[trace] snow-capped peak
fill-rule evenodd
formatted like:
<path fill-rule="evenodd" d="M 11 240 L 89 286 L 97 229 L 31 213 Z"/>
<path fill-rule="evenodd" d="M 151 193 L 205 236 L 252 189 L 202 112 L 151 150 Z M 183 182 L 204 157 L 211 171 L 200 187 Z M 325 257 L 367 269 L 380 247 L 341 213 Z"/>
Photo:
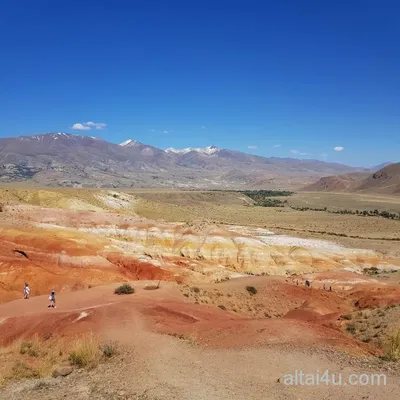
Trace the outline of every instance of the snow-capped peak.
<path fill-rule="evenodd" d="M 129 139 L 125 141 L 121 143 L 120 142 L 120 146 L 125 147 L 133 147 L 140 144 L 138 141 L 130 139 Z"/>
<path fill-rule="evenodd" d="M 181 154 L 185 154 L 194 151 L 202 154 L 211 155 L 218 152 L 220 149 L 214 146 L 206 146 L 208 147 L 200 148 L 190 148 L 192 147 L 181 149 L 176 149 L 171 147 L 166 149 L 165 152 L 170 153 Z"/>
<path fill-rule="evenodd" d="M 50 138 L 54 140 L 56 140 L 60 138 L 65 138 L 69 139 L 73 136 L 71 134 L 60 132 L 54 133 L 56 132 L 53 132 L 49 133 L 43 133 L 30 136 L 21 136 L 20 135 L 19 140 L 25 141 L 23 140 L 30 140 L 35 139 L 33 140 L 41 141 L 45 139 Z"/>

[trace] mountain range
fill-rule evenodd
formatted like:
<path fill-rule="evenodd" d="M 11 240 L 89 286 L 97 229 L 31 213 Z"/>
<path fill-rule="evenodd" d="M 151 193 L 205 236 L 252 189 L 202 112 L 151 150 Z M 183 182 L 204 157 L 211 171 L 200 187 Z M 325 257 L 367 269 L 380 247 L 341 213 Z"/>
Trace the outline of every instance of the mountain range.
<path fill-rule="evenodd" d="M 0 183 L 22 183 L 36 185 L 66 187 L 127 187 L 216 188 L 298 188 L 315 181 L 324 176 L 364 172 L 369 170 L 345 165 L 314 160 L 302 160 L 290 158 L 264 157 L 216 147 L 175 149 L 171 147 L 164 150 L 131 139 L 117 145 L 95 137 L 81 136 L 60 132 L 0 139 Z"/>

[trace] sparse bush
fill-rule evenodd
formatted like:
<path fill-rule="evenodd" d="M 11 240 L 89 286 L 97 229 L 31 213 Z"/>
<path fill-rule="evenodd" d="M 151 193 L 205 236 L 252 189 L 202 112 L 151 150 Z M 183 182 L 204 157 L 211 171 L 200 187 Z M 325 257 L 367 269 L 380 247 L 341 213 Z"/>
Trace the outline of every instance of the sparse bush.
<path fill-rule="evenodd" d="M 40 381 L 36 383 L 33 389 L 36 390 L 46 389 L 50 387 L 50 384 L 48 382 L 42 381 Z"/>
<path fill-rule="evenodd" d="M 43 336 L 43 340 L 46 341 L 52 338 L 53 334 L 51 333 L 45 333 Z"/>
<path fill-rule="evenodd" d="M 115 289 L 114 293 L 118 295 L 127 294 L 133 294 L 134 292 L 134 288 L 133 288 L 128 284 L 124 284 Z"/>
<path fill-rule="evenodd" d="M 356 333 L 356 327 L 354 323 L 349 323 L 348 325 L 347 323 L 346 329 L 349 333 L 354 334 Z"/>
<path fill-rule="evenodd" d="M 370 337 L 365 337 L 367 338 L 363 338 L 363 342 L 368 343 L 372 340 L 371 339 Z"/>
<path fill-rule="evenodd" d="M 350 314 L 345 314 L 347 315 L 343 315 L 343 319 L 347 320 L 351 320 L 352 319 L 352 315 Z"/>
<path fill-rule="evenodd" d="M 101 349 L 103 357 L 108 358 L 110 358 L 118 354 L 117 347 L 115 343 L 109 343 L 101 346 Z"/>
<path fill-rule="evenodd" d="M 31 357 L 38 357 L 40 354 L 40 344 L 37 338 L 36 337 L 31 341 L 25 341 L 20 344 L 19 350 L 20 354 L 25 355 L 27 355 Z"/>
<path fill-rule="evenodd" d="M 29 349 L 31 348 L 32 344 L 31 342 L 22 342 L 20 346 L 20 354 L 26 354 Z"/>
<path fill-rule="evenodd" d="M 192 291 L 196 293 L 200 293 L 200 289 L 197 287 L 192 287 L 191 290 Z"/>
<path fill-rule="evenodd" d="M 37 378 L 39 377 L 39 373 L 26 364 L 22 362 L 18 361 L 14 365 L 12 369 L 12 375 L 9 377 L 12 379 L 28 379 Z"/>
<path fill-rule="evenodd" d="M 255 287 L 251 286 L 246 286 L 246 288 L 247 292 L 251 295 L 255 295 L 257 293 L 257 289 Z"/>
<path fill-rule="evenodd" d="M 218 305 L 219 308 L 226 311 L 226 307 L 223 305 Z"/>

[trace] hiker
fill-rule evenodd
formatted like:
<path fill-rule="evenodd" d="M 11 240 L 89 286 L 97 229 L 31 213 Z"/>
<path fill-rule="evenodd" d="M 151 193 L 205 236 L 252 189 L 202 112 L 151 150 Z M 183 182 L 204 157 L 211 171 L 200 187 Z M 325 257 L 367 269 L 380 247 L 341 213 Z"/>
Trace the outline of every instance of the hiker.
<path fill-rule="evenodd" d="M 332 291 L 332 287 L 330 285 L 329 290 L 331 293 Z"/>
<path fill-rule="evenodd" d="M 53 290 L 50 295 L 49 298 L 49 302 L 50 300 L 48 307 L 49 308 L 56 308 L 55 294 L 55 290 Z"/>
<path fill-rule="evenodd" d="M 323 284 L 323 290 L 326 290 L 326 286 L 327 285 Z"/>
<path fill-rule="evenodd" d="M 309 287 L 311 286 L 311 282 L 308 280 L 306 280 L 305 283 L 306 286 Z"/>
<path fill-rule="evenodd" d="M 30 291 L 30 289 L 28 283 L 25 283 L 24 292 L 24 299 L 29 299 Z"/>
<path fill-rule="evenodd" d="M 298 279 L 296 282 L 297 287 L 299 284 Z"/>

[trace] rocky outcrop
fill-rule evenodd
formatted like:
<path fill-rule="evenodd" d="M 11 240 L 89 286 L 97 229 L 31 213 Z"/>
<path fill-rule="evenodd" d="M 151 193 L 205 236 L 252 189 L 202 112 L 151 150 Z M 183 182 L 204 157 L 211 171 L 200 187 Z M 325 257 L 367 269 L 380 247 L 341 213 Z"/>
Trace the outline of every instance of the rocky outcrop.
<path fill-rule="evenodd" d="M 122 239 L 134 244 L 136 248 L 132 251 L 146 253 L 155 259 L 159 255 L 180 257 L 192 260 L 210 262 L 217 265 L 221 265 L 233 271 L 251 274 L 284 275 L 295 273 L 303 273 L 337 269 L 352 269 L 361 272 L 365 266 L 379 266 L 380 258 L 373 251 L 348 249 L 329 242 L 301 239 L 279 235 L 270 234 L 261 234 L 256 230 L 247 230 L 246 234 L 240 232 L 240 227 L 235 231 L 212 226 L 197 232 L 184 226 L 172 225 L 147 226 L 143 224 L 138 224 L 125 229 L 111 227 L 77 228 L 84 232 Z"/>
<path fill-rule="evenodd" d="M 74 212 L 70 210 L 59 210 L 28 207 L 23 209 L 18 215 L 25 225 L 13 223 L 0 228 L 0 301 L 20 296 L 25 282 L 31 283 L 32 295 L 45 293 L 54 288 L 58 290 L 74 290 L 91 285 L 130 280 L 165 280 L 188 283 L 218 281 L 248 275 L 286 275 L 345 270 L 360 272 L 367 267 L 378 267 L 392 261 L 391 265 L 396 269 L 396 260 L 382 260 L 381 256 L 372 251 L 351 249 L 326 241 L 297 238 L 273 233 L 260 228 L 233 226 L 221 226 L 205 223 L 192 225 L 159 223 L 134 217 L 123 216 L 115 213 Z"/>

